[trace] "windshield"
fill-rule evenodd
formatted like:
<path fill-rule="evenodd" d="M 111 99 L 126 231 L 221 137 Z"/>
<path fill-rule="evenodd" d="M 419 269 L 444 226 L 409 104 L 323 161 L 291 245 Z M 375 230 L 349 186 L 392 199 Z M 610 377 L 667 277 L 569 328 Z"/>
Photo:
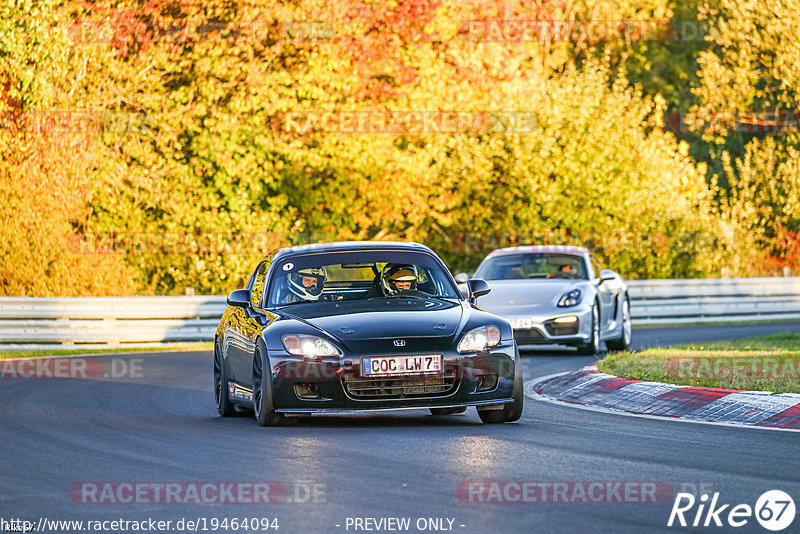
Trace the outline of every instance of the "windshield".
<path fill-rule="evenodd" d="M 425 299 L 437 297 L 460 298 L 459 294 L 438 262 L 430 254 L 395 250 L 383 251 L 370 251 L 323 253 L 291 256 L 278 261 L 274 268 L 269 290 L 268 306 L 341 301 L 398 298 L 418 298 Z"/>
<path fill-rule="evenodd" d="M 486 259 L 479 267 L 474 276 L 486 280 L 539 279 L 588 279 L 584 262 L 581 256 L 561 253 L 531 253 L 529 254 L 505 254 Z"/>

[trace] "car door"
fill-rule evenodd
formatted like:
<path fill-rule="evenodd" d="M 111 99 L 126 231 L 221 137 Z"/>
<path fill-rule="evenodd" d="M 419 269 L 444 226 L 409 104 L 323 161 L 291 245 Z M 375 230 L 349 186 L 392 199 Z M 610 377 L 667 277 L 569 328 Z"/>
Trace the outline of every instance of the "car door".
<path fill-rule="evenodd" d="M 609 331 L 615 318 L 615 291 L 613 282 L 607 282 L 599 283 L 603 270 L 602 266 L 593 254 L 590 254 L 590 260 L 594 273 L 594 280 L 598 293 L 598 300 L 600 304 L 601 330 L 601 337 Z"/>
<path fill-rule="evenodd" d="M 229 367 L 233 380 L 242 385 L 249 385 L 252 379 L 252 359 L 255 349 L 255 343 L 264 318 L 258 312 L 262 307 L 263 294 L 266 281 L 266 276 L 270 263 L 269 259 L 265 259 L 256 267 L 246 287 L 251 291 L 250 306 L 246 308 L 240 307 L 235 308 L 228 318 L 226 341 L 226 348 L 229 359 Z"/>

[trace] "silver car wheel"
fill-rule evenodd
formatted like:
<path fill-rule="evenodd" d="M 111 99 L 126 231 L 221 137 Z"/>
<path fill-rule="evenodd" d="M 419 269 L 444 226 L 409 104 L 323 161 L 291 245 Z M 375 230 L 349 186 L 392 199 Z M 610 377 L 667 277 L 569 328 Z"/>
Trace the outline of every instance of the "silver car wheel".
<path fill-rule="evenodd" d="M 622 309 L 623 335 L 623 341 L 626 348 L 630 345 L 632 336 L 632 323 L 630 311 L 630 306 L 629 301 L 626 297 L 623 301 Z"/>

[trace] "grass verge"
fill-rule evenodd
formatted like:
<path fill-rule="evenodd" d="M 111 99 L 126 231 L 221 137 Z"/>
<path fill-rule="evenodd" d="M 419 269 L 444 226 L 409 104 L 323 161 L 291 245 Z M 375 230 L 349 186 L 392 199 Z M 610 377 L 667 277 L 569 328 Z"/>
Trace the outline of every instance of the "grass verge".
<path fill-rule="evenodd" d="M 611 354 L 598 364 L 599 371 L 630 379 L 706 387 L 744 390 L 767 391 L 778 393 L 800 393 L 800 333 L 785 332 L 766 336 L 711 343 L 679 345 L 665 348 L 655 348 L 637 352 L 623 352 Z"/>
<path fill-rule="evenodd" d="M 209 342 L 201 343 L 176 343 L 147 347 L 115 347 L 91 349 L 52 349 L 20 351 L 0 352 L 0 359 L 34 357 L 59 356 L 93 354 L 141 352 L 213 350 L 213 343 Z"/>

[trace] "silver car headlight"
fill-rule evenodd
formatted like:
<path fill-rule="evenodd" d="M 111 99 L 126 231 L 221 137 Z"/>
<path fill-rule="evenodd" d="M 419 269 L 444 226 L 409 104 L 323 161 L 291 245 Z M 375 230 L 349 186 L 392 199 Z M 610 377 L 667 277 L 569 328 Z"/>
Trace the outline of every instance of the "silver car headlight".
<path fill-rule="evenodd" d="M 557 304 L 558 307 L 571 307 L 580 304 L 582 297 L 580 289 L 573 289 L 562 295 Z"/>
<path fill-rule="evenodd" d="M 457 347 L 457 352 L 462 353 L 479 352 L 484 351 L 491 347 L 497 346 L 500 341 L 500 329 L 496 326 L 490 325 L 476 328 L 463 335 Z"/>
<path fill-rule="evenodd" d="M 324 356 L 339 356 L 341 353 L 333 344 L 326 340 L 316 336 L 300 334 L 287 334 L 280 337 L 286 351 L 293 355 L 315 357 Z"/>

